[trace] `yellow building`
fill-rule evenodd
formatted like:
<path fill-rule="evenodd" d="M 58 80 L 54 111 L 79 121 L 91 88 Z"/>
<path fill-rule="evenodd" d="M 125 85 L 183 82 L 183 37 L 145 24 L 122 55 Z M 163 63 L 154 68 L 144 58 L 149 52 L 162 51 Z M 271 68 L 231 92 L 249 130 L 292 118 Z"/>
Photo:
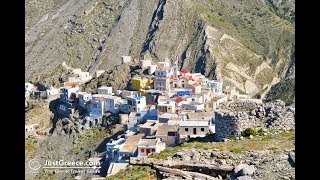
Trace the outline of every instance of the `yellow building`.
<path fill-rule="evenodd" d="M 151 79 L 146 78 L 136 77 L 134 77 L 131 82 L 132 86 L 132 87 L 134 90 L 138 90 L 138 91 L 142 89 L 149 90 L 149 89 L 153 89 L 153 79 L 149 78 Z"/>

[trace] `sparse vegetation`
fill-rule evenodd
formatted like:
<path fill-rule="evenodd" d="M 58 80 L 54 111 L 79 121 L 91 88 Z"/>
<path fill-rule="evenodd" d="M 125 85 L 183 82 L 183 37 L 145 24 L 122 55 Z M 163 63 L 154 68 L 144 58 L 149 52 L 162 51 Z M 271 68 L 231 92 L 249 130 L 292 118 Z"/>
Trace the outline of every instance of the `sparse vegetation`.
<path fill-rule="evenodd" d="M 26 159 L 31 159 L 35 157 L 38 151 L 39 147 L 37 143 L 37 141 L 35 137 L 31 136 L 32 137 L 28 137 L 30 138 L 26 140 L 25 145 L 25 149 Z"/>
<path fill-rule="evenodd" d="M 118 173 L 114 175 L 106 177 L 106 180 L 111 180 L 115 179 L 124 180 L 145 180 L 156 180 L 156 171 L 150 167 L 148 166 L 130 166 L 128 169 L 124 170 L 122 170 Z"/>
<path fill-rule="evenodd" d="M 294 148 L 295 135 L 295 131 L 289 131 L 274 135 L 270 135 L 265 137 L 261 140 L 256 138 L 251 139 L 235 140 L 224 142 L 207 143 L 205 142 L 192 142 L 186 143 L 180 146 L 177 146 L 171 149 L 167 149 L 163 151 L 158 154 L 154 154 L 149 157 L 161 159 L 165 159 L 170 156 L 173 156 L 175 152 L 184 149 L 196 148 L 199 149 L 219 149 L 220 151 L 229 152 L 240 153 L 245 151 L 254 150 L 270 150 L 274 149 L 274 145 L 277 144 L 277 149 L 290 149 Z"/>

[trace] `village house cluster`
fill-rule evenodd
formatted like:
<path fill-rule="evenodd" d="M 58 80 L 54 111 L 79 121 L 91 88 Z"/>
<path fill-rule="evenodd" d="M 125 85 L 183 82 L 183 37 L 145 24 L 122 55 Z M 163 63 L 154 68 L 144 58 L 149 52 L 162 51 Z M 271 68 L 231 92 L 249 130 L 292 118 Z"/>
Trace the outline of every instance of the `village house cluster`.
<path fill-rule="evenodd" d="M 126 132 L 118 139 L 112 139 L 106 144 L 107 158 L 111 163 L 108 172 L 110 175 L 116 173 L 122 165 L 126 166 L 131 157 L 146 157 L 152 153 L 156 152 L 160 152 L 167 147 L 173 147 L 184 142 L 190 138 L 202 137 L 215 132 L 214 121 L 214 109 L 221 103 L 236 99 L 247 99 L 246 95 L 240 95 L 238 91 L 233 87 L 227 86 L 223 89 L 223 82 L 216 80 L 210 80 L 200 73 L 192 73 L 187 69 L 183 68 L 179 70 L 176 62 L 172 66 L 169 61 L 160 62 L 153 64 L 151 60 L 140 60 L 140 68 L 147 71 L 143 76 L 137 75 L 132 78 L 130 88 L 125 90 L 115 90 L 111 87 L 107 86 L 98 87 L 96 95 L 84 92 L 80 92 L 79 85 L 91 79 L 91 75 L 87 72 L 82 72 L 81 69 L 74 69 L 64 64 L 63 65 L 66 69 L 73 72 L 73 76 L 69 77 L 67 82 L 60 89 L 60 104 L 59 108 L 60 113 L 72 114 L 76 108 L 81 108 L 89 111 L 88 116 L 93 119 L 98 119 L 103 117 L 105 113 L 119 114 L 120 123 L 126 126 Z M 26 82 L 26 96 L 32 92 L 33 85 Z M 122 56 L 121 63 L 131 63 L 131 57 L 129 56 Z M 56 90 L 49 88 L 48 95 L 57 94 Z M 100 75 L 105 71 L 97 71 L 95 77 Z"/>

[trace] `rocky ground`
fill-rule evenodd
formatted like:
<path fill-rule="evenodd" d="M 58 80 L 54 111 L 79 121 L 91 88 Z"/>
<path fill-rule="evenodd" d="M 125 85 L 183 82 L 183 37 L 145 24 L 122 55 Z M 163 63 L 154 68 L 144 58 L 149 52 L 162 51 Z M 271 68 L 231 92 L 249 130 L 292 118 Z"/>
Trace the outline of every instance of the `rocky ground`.
<path fill-rule="evenodd" d="M 226 152 L 222 152 L 216 149 L 214 150 L 188 149 L 187 151 L 185 150 L 179 151 L 174 154 L 172 159 L 179 159 L 182 161 L 190 162 L 196 164 L 196 163 L 207 164 L 218 164 L 223 165 L 227 164 L 235 167 L 234 171 L 231 173 L 229 175 L 226 179 L 249 179 L 295 179 L 295 167 L 294 163 L 295 157 L 295 150 L 278 150 L 250 151 L 239 153 Z M 164 174 L 168 179 L 177 178 L 171 175 Z"/>
<path fill-rule="evenodd" d="M 69 118 L 58 119 L 54 122 L 49 135 L 41 137 L 35 136 L 30 136 L 26 138 L 26 179 L 62 179 L 75 177 L 76 174 L 72 173 L 45 173 L 42 168 L 36 173 L 30 169 L 28 164 L 31 159 L 36 159 L 43 165 L 46 160 L 51 160 L 53 161 L 63 159 L 73 161 L 86 161 L 91 157 L 102 157 L 105 150 L 105 145 L 110 138 L 116 138 L 123 130 L 123 126 L 116 124 L 119 120 L 113 115 L 107 114 L 97 122 L 91 119 L 82 120 L 77 111 L 74 115 Z M 89 178 L 93 174 L 85 174 L 86 178 Z M 84 128 L 80 125 L 84 123 Z M 100 173 L 105 173 L 104 171 Z"/>
<path fill-rule="evenodd" d="M 163 179 L 188 179 L 189 173 L 198 173 L 199 177 L 204 175 L 201 179 L 244 179 L 248 180 L 253 179 L 295 179 L 295 154 L 294 131 L 275 133 L 271 131 L 266 135 L 256 136 L 252 138 L 236 139 L 229 140 L 226 142 L 214 142 L 198 140 L 194 140 L 176 147 L 167 149 L 158 154 L 154 154 L 143 160 L 130 160 L 131 166 L 149 166 L 156 170 L 158 178 Z M 121 171 L 117 177 L 121 177 L 125 173 L 129 173 L 126 171 Z M 132 175 L 139 176 L 139 171 L 135 174 L 131 172 Z M 168 169 L 162 169 L 158 166 L 163 167 Z"/>

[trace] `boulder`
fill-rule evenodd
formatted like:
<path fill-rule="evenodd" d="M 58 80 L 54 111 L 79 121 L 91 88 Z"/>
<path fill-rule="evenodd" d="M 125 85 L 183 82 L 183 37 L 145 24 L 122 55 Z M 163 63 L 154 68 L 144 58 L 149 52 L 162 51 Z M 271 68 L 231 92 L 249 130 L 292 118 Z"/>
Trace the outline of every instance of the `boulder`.
<path fill-rule="evenodd" d="M 200 157 L 200 156 L 199 152 L 198 152 L 194 150 L 195 151 L 191 151 L 193 152 L 192 159 L 194 161 L 199 161 Z"/>
<path fill-rule="evenodd" d="M 240 175 L 244 175 L 243 176 L 247 175 L 251 175 L 255 172 L 255 168 L 254 165 L 249 165 L 251 166 L 247 166 L 241 169 L 240 171 Z"/>
<path fill-rule="evenodd" d="M 255 171 L 254 165 L 240 164 L 239 165 L 235 167 L 234 172 L 235 175 L 239 176 L 252 175 Z"/>
<path fill-rule="evenodd" d="M 290 152 L 289 155 L 289 163 L 290 161 L 292 165 L 293 164 L 294 167 L 295 163 L 295 152 Z"/>
<path fill-rule="evenodd" d="M 222 165 L 226 164 L 226 160 L 222 159 L 218 159 L 217 162 L 218 163 L 221 165 Z"/>

